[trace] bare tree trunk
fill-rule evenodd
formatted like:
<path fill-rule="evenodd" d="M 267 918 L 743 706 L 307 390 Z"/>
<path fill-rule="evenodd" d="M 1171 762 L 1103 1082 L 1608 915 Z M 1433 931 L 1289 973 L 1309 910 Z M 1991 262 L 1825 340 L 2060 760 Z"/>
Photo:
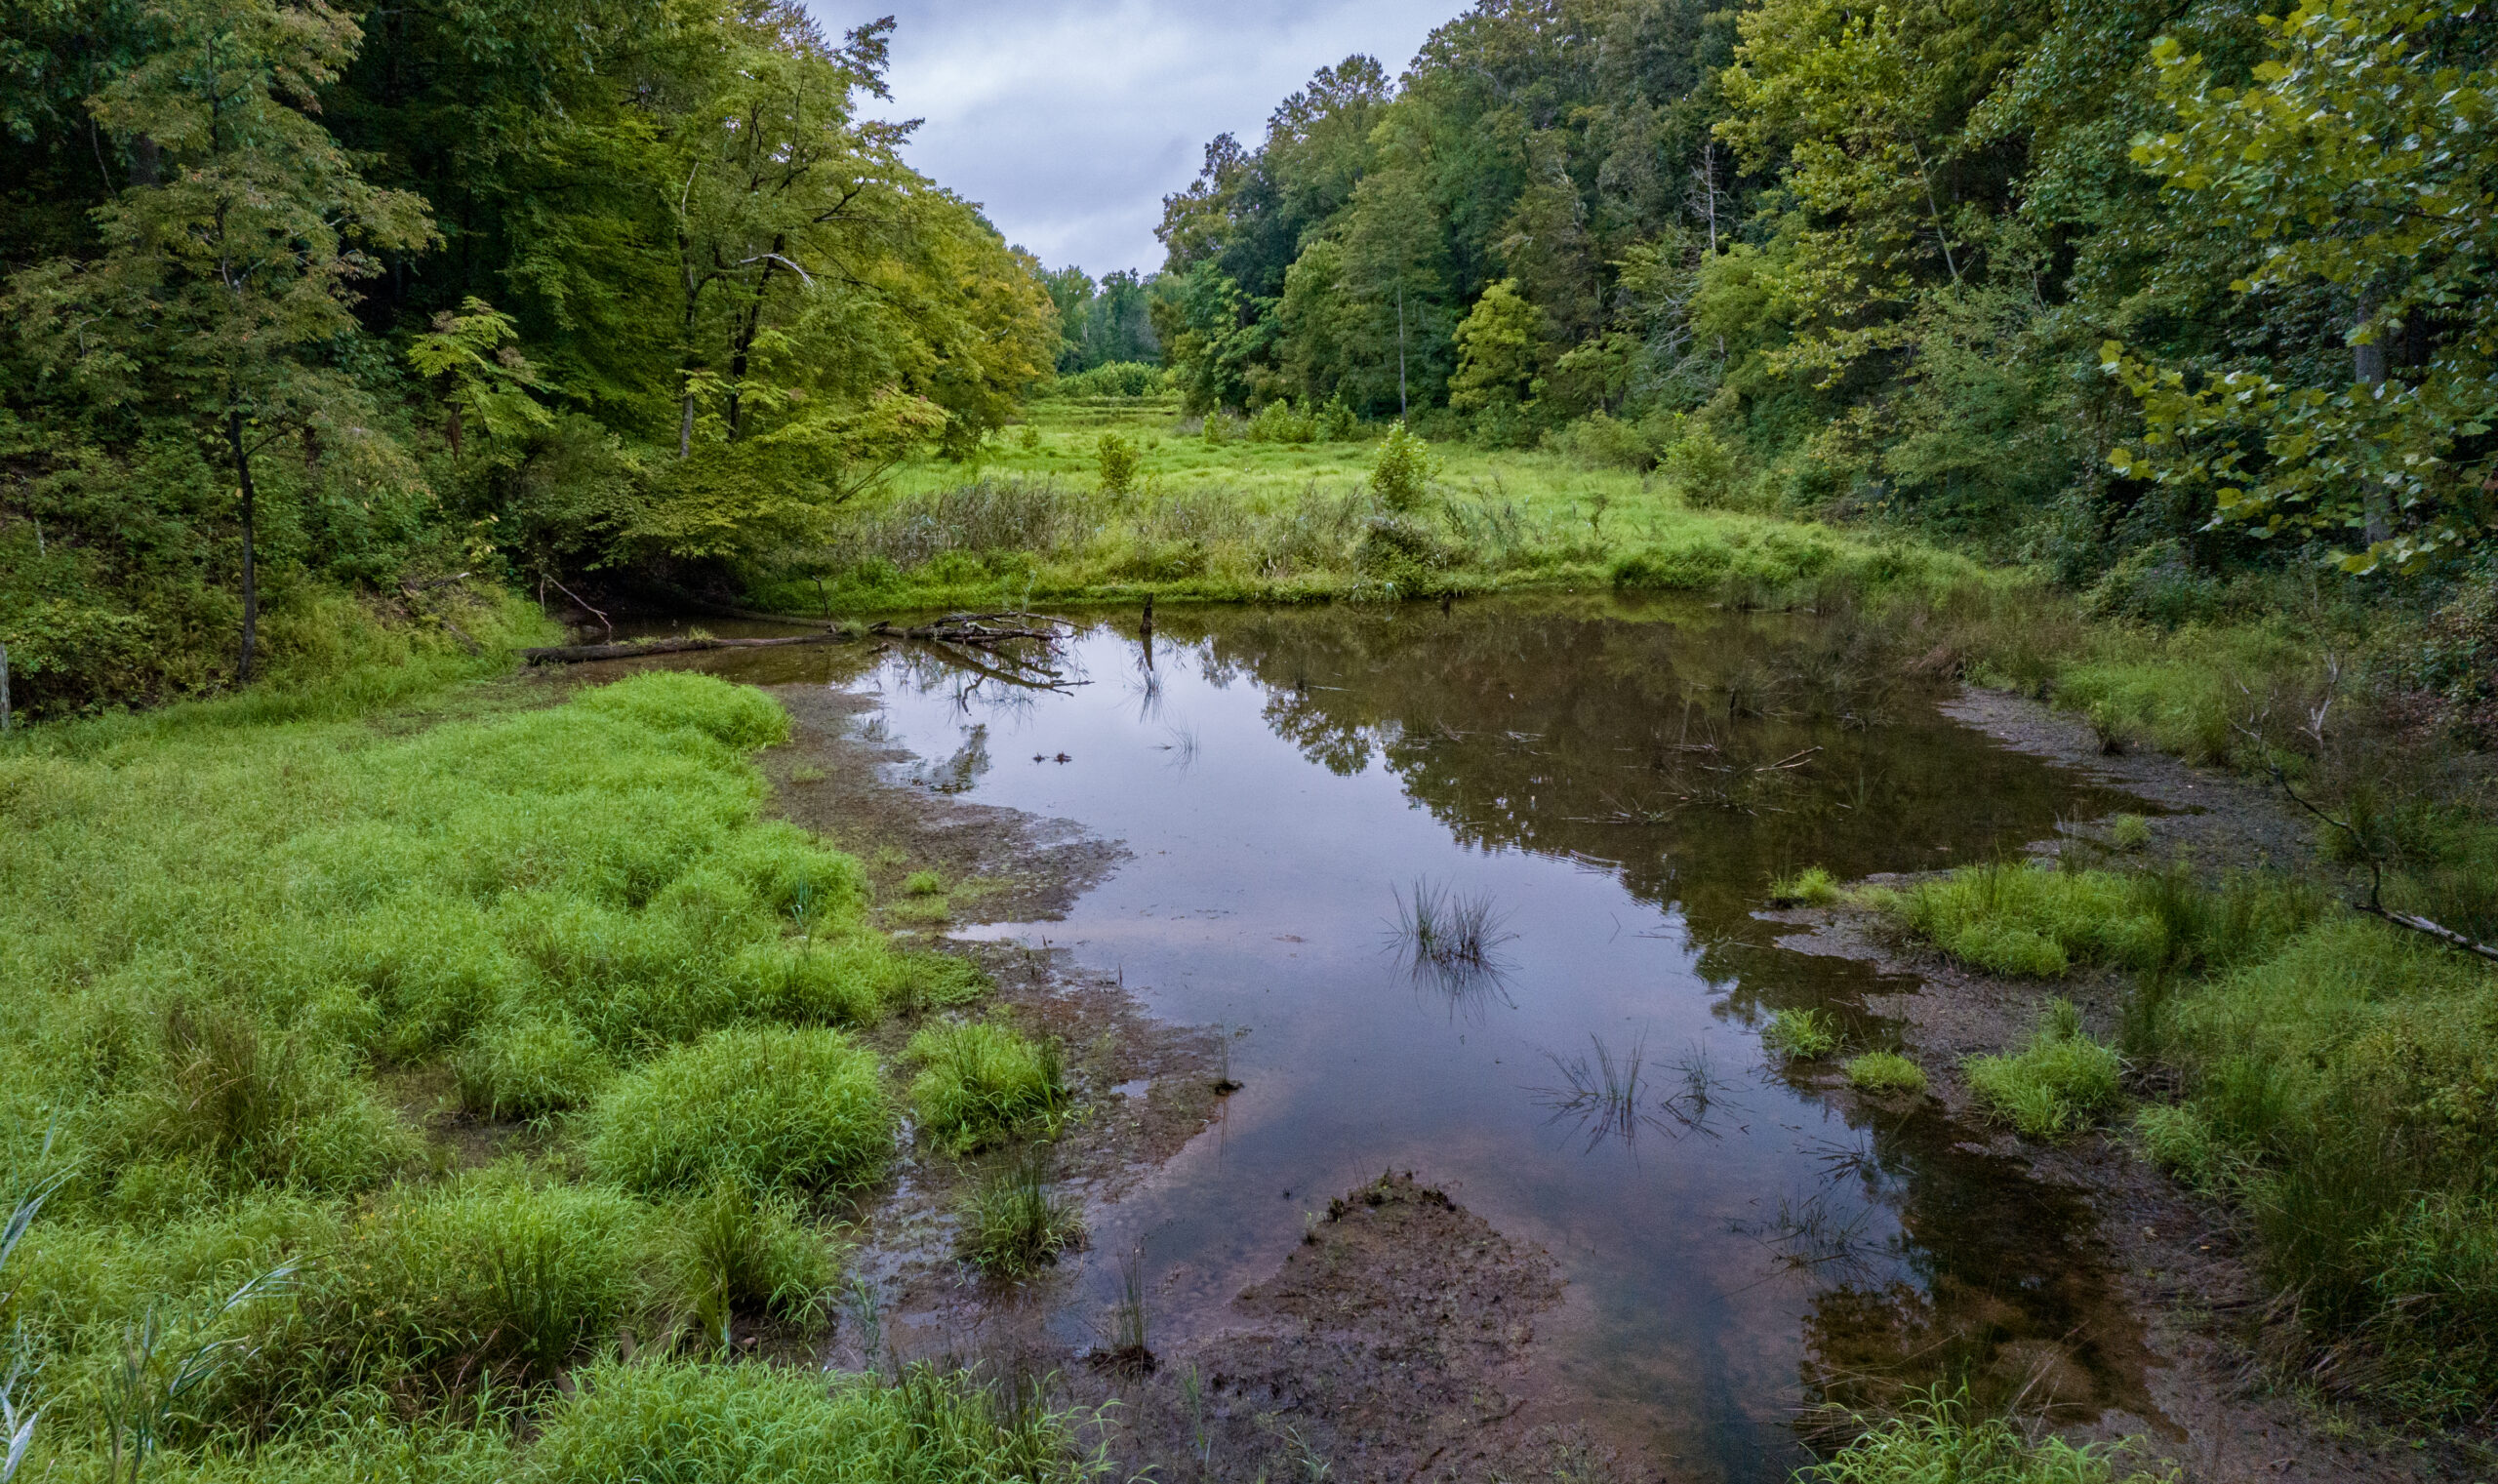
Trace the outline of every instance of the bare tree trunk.
<path fill-rule="evenodd" d="M 229 402 L 227 432 L 229 447 L 238 478 L 242 539 L 241 576 L 243 610 L 238 678 L 244 684 L 252 680 L 255 668 L 259 609 L 256 567 L 256 499 L 248 451 L 245 444 L 239 407 Z"/>
<path fill-rule="evenodd" d="M 684 395 L 681 402 L 678 456 L 681 460 L 690 456 L 691 435 L 693 430 L 695 415 L 695 397 L 689 389 Z"/>
<path fill-rule="evenodd" d="M 2355 378 L 2371 397 L 2387 379 L 2387 356 L 2384 344 L 2368 328 L 2376 308 L 2373 295 L 2363 295 L 2358 305 L 2357 331 L 2370 335 L 2367 340 L 2353 344 Z M 2393 513 L 2389 495 L 2381 483 L 2371 480 L 2363 490 L 2363 535 L 2371 547 L 2392 540 Z"/>

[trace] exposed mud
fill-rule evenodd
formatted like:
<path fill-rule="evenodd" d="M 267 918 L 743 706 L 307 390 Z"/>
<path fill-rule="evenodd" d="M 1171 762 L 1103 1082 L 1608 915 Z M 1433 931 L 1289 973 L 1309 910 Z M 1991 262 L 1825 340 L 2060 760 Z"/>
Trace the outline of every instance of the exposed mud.
<path fill-rule="evenodd" d="M 2223 1205 L 2186 1190 L 2144 1162 L 2117 1130 L 2100 1129 L 2052 1146 L 2022 1142 L 2006 1130 L 1985 1140 L 1985 1151 L 2024 1162 L 2036 1178 L 2075 1189 L 2097 1219 L 2091 1236 L 2142 1325 L 2149 1407 L 2138 1414 L 2115 1409 L 2068 1435 L 2104 1439 L 2135 1434 L 2196 1484 L 2279 1481 L 2306 1484 L 2482 1478 L 2486 1470 L 2450 1444 L 2396 1435 L 2298 1385 L 2282 1359 L 2297 1347 L 2252 1264 L 2242 1222 Z M 1988 1129 L 1958 1070 L 1965 1056 L 2007 1051 L 2028 1039 L 2050 993 L 2075 1002 L 2093 1033 L 2112 1040 L 2127 983 L 2121 975 L 2081 971 L 2049 986 L 1986 975 L 1908 941 L 1869 911 L 1840 907 L 1763 914 L 1805 930 L 1781 939 L 1783 947 L 1869 962 L 1904 991 L 1866 996 L 1865 1010 L 1891 1023 L 1906 1054 L 1927 1071 L 1931 1095 L 1965 1128 Z M 2152 820 L 2157 857 L 2183 856 L 2203 873 L 2312 862 L 2308 822 L 2277 796 L 2248 782 L 2152 753 L 2106 756 L 2086 724 L 2023 699 L 1970 688 L 1945 710 L 2021 749 L 2092 774 L 2179 812 Z M 2102 852 L 2104 828 L 2082 824 L 2037 849 Z M 1816 1080 L 1833 1101 L 1868 1101 L 1833 1072 Z M 2137 1075 L 2137 1092 L 2161 1092 Z"/>

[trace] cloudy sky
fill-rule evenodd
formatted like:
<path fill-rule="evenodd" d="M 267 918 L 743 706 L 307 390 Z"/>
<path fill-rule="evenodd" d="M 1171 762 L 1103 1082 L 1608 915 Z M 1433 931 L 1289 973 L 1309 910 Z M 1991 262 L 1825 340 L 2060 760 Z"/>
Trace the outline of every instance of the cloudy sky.
<path fill-rule="evenodd" d="M 871 0 L 851 11 L 844 0 L 808 0 L 819 20 L 833 33 L 889 11 L 896 15 L 890 116 L 925 119 L 909 157 L 922 172 L 983 205 L 1005 235 L 1055 266 L 1073 262 L 1092 272 L 1159 266 L 1159 199 L 1193 179 L 1205 140 L 1228 130 L 1253 144 L 1274 105 L 1317 69 L 1357 52 L 1375 55 L 1394 76 L 1431 28 L 1464 9 L 1463 0 Z"/>

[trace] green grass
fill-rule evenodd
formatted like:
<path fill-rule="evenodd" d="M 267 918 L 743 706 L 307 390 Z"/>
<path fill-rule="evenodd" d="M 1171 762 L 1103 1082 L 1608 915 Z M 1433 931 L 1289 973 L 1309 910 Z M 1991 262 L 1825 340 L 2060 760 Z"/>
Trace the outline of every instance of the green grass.
<path fill-rule="evenodd" d="M 1046 1150 L 1034 1147 L 981 1179 L 958 1207 L 957 1253 L 967 1263 L 993 1277 L 1020 1278 L 1054 1261 L 1058 1252 L 1081 1241 L 1085 1232 L 1078 1206 L 1049 1188 Z"/>
<path fill-rule="evenodd" d="M 1762 1043 L 1773 1051 L 1795 1060 L 1816 1060 L 1828 1056 L 1839 1047 L 1841 1039 L 1840 1028 L 1833 1016 L 1821 1010 L 1789 1008 L 1775 1011 L 1762 1032 Z"/>
<path fill-rule="evenodd" d="M 29 1366 L 12 1400 L 45 1407 L 26 1465 L 37 1477 L 95 1477 L 141 1415 L 163 1433 L 151 1471 L 207 1478 L 363 1477 L 412 1469 L 442 1480 L 602 1476 L 600 1463 L 687 1428 L 660 1464 L 724 1478 L 771 1461 L 878 1479 L 1044 1477 L 1072 1467 L 1065 1429 L 960 1378 L 918 1373 L 900 1385 L 680 1362 L 755 1320 L 801 1332 L 821 1323 L 839 1262 L 803 1200 L 875 1178 L 894 1148 L 889 1073 L 850 1029 L 978 999 L 987 982 L 958 957 L 898 949 L 868 924 L 865 872 L 791 825 L 765 822 L 753 750 L 786 737 L 786 716 L 763 694 L 692 674 L 649 674 L 559 703 L 535 684 L 463 687 L 449 661 L 437 667 L 36 729 L 0 746 L 0 1193 L 67 1171 L 0 1284 L 0 1334 L 22 1335 Z M 504 1161 L 460 1173 L 499 1128 L 429 1138 L 461 1118 L 539 1121 Z M 640 1363 L 600 1368 L 630 1335 Z"/>
<path fill-rule="evenodd" d="M 2146 972 L 2181 970 L 2224 964 L 2265 951 L 2315 918 L 2324 903 L 2312 884 L 2270 877 L 2240 876 L 2216 893 L 2201 890 L 2182 868 L 2138 872 L 2060 869 L 2035 862 L 1978 865 L 1918 882 L 1904 890 L 1876 889 L 1864 893 L 1867 902 L 1952 956 L 1999 975 L 2042 979 L 2059 978 L 2080 963 Z"/>
<path fill-rule="evenodd" d="M 1029 1121 L 1047 1123 L 1066 1107 L 1068 1097 L 1059 1052 L 1054 1043 L 1033 1041 L 995 1022 L 970 1022 L 925 1027 L 911 1037 L 904 1057 L 920 1067 L 910 1086 L 910 1102 L 922 1131 L 942 1148 L 958 1155 L 974 1151 Z"/>
<path fill-rule="evenodd" d="M 2175 1474 L 2121 1470 L 2123 1445 L 2073 1445 L 2051 1434 L 2035 1441 L 2004 1419 L 1975 1416 L 1965 1397 L 1935 1392 L 1916 1397 L 1896 1416 L 1870 1424 L 1858 1439 L 1831 1459 L 1797 1471 L 1795 1484 L 2174 1484 Z"/>
<path fill-rule="evenodd" d="M 1850 1084 L 1861 1090 L 1878 1094 L 1922 1093 L 1929 1083 L 1926 1074 L 1917 1063 L 1896 1053 L 1877 1051 L 1861 1054 L 1848 1060 L 1842 1066 Z"/>
<path fill-rule="evenodd" d="M 1773 880 L 1770 889 L 1771 900 L 1778 906 L 1828 905 L 1840 900 L 1841 890 L 1836 880 L 1827 868 L 1815 865 Z"/>
<path fill-rule="evenodd" d="M 702 1188 L 726 1176 L 758 1189 L 819 1193 L 857 1187 L 880 1177 L 892 1153 L 895 1116 L 873 1055 L 835 1029 L 753 1027 L 719 1030 L 695 1045 L 677 1047 L 619 1079 L 585 1116 L 584 1157 L 594 1176 L 648 1193 Z"/>
<path fill-rule="evenodd" d="M 2069 1001 L 2051 999 L 2038 1026 L 2023 1049 L 2007 1055 L 1980 1055 L 1964 1060 L 1963 1072 L 1980 1103 L 1991 1113 L 2010 1123 L 2026 1138 L 2043 1141 L 2066 1135 L 2114 1105 L 2119 1096 L 2120 1062 L 2115 1050 L 2090 1038 L 2081 1027 L 2078 1012 Z"/>
<path fill-rule="evenodd" d="M 2153 834 L 2149 822 L 2142 815 L 2125 813 L 2115 816 L 2111 822 L 2110 835 L 2112 844 L 2117 849 L 2130 852 L 2144 850 L 2152 843 Z"/>

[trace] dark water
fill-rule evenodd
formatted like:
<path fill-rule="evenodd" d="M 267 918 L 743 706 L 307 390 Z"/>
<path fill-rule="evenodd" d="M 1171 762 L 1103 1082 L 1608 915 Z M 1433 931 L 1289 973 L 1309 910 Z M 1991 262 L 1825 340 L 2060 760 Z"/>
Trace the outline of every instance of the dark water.
<path fill-rule="evenodd" d="M 1103 1256 L 1141 1246 L 1162 1335 L 1219 1325 L 1229 1297 L 1272 1271 L 1327 1198 L 1392 1166 L 1440 1184 L 1506 1233 L 1549 1247 L 1570 1282 L 1558 1340 L 1587 1417 L 1680 1477 L 1772 1480 L 1802 1460 L 1798 1409 L 1951 1374 L 2091 1412 L 2138 1396 L 2133 1333 L 2094 1264 L 2072 1198 L 1979 1151 L 1932 1111 L 1851 1112 L 1763 1053 L 1757 1029 L 1777 1007 L 1830 1006 L 1869 1044 L 1886 1033 L 1856 1002 L 1877 983 L 1863 965 L 1780 948 L 1783 927 L 1755 920 L 1773 874 L 1818 862 L 1843 878 L 1989 858 L 2132 802 L 1951 722 L 1842 624 L 1587 601 L 1433 607 L 1165 613 L 1148 657 L 1130 617 L 1098 625 L 1069 647 L 1066 695 L 1001 686 L 926 656 L 891 655 L 870 674 L 884 731 L 918 756 L 917 777 L 967 798 L 1072 820 L 1134 854 L 1062 922 L 979 930 L 1066 947 L 1177 1021 L 1236 1026 L 1225 1116 L 1140 1193 L 1095 1218 L 1093 1254 L 1067 1327 L 1107 1305 L 1116 1280 Z M 1424 880 L 1496 903 L 1507 938 L 1491 974 L 1417 973 L 1391 944 L 1399 893 Z M 1565 1105 L 1571 1059 L 1594 1064 L 1598 1043 L 1618 1065 L 1642 1058 L 1636 1116 L 1626 1128 Z M 783 680 L 828 661 L 799 649 L 728 657 L 723 671 Z"/>

